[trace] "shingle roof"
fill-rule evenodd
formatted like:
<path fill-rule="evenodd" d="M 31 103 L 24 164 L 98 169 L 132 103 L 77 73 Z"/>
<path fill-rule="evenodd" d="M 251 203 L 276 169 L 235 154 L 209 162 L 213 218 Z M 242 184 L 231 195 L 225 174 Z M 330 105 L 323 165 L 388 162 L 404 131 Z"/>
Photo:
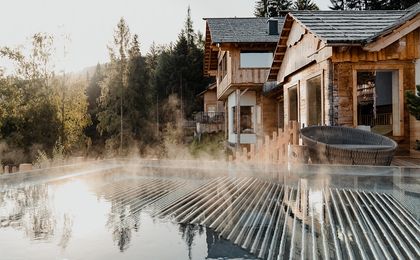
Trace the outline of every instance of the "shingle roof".
<path fill-rule="evenodd" d="M 410 20 L 416 16 L 420 13 L 420 2 L 412 6 L 406 10 L 407 12 L 395 22 L 391 25 L 385 28 L 381 31 L 367 40 L 367 42 L 370 42 L 374 40 L 378 37 L 382 35 L 386 34 L 397 28 L 406 22 Z"/>
<path fill-rule="evenodd" d="M 269 18 L 205 18 L 209 27 L 212 43 L 277 43 L 279 35 L 269 35 L 267 22 Z M 279 32 L 281 31 L 283 24 L 283 17 L 279 19 Z"/>
<path fill-rule="evenodd" d="M 383 30 L 392 26 L 406 15 L 410 13 L 410 10 L 385 10 L 381 11 L 375 10 L 371 10 L 367 11 L 297 11 L 291 12 L 291 16 L 292 16 L 303 24 L 310 31 L 328 43 L 362 43 L 382 32 Z"/>

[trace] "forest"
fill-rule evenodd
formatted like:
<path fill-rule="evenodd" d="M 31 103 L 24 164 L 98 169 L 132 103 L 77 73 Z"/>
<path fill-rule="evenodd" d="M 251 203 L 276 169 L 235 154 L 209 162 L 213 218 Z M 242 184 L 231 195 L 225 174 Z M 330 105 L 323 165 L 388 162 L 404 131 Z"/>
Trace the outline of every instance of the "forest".
<path fill-rule="evenodd" d="M 109 53 L 109 62 L 97 65 L 83 73 L 56 72 L 53 60 L 55 53 L 53 46 L 55 39 L 50 35 L 43 33 L 36 33 L 31 38 L 31 47 L 26 49 L 0 46 L 0 57 L 12 61 L 16 69 L 13 74 L 6 74 L 0 66 L 0 157 L 3 164 L 15 164 L 53 157 L 84 156 L 96 157 L 121 156 L 134 152 L 142 154 L 151 153 L 155 156 L 165 156 L 164 142 L 182 142 L 180 126 L 183 118 L 191 117 L 193 111 L 200 111 L 200 102 L 195 95 L 204 90 L 209 83 L 209 79 L 203 77 L 203 36 L 194 30 L 189 8 L 184 26 L 175 42 L 165 45 L 152 45 L 146 55 L 140 52 L 140 36 L 132 32 L 123 17 L 116 26 L 112 38 L 112 44 L 106 47 Z"/>

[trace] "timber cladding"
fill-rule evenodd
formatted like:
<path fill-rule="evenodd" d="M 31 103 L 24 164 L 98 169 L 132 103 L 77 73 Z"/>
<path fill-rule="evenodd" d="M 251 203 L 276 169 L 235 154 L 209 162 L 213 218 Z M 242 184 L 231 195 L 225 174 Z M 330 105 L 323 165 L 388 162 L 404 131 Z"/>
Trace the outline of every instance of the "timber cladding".
<path fill-rule="evenodd" d="M 308 99 L 308 90 L 309 86 L 308 81 L 316 77 L 320 77 L 321 81 L 321 102 L 322 108 L 321 110 L 322 124 L 329 124 L 331 115 L 330 116 L 331 107 L 330 86 L 331 79 L 330 74 L 330 65 L 328 60 L 324 60 L 324 61 L 307 66 L 295 73 L 286 77 L 287 82 L 284 86 L 284 106 L 285 122 L 291 121 L 289 113 L 289 89 L 296 87 L 298 98 L 298 111 L 297 120 L 303 124 L 308 126 Z"/>
<path fill-rule="evenodd" d="M 352 127 L 353 125 L 353 80 L 352 63 L 338 63 L 333 65 L 333 92 L 333 125 L 347 126 Z"/>
<path fill-rule="evenodd" d="M 413 146 L 415 138 L 419 138 L 417 134 L 412 133 L 410 138 L 410 128 L 413 132 L 413 128 L 410 124 L 410 119 L 405 100 L 405 92 L 415 90 L 415 64 L 410 61 L 389 61 L 387 62 L 355 62 L 357 63 L 348 62 L 334 63 L 333 66 L 333 119 L 334 125 L 339 125 L 351 127 L 357 125 L 354 117 L 357 110 L 354 90 L 356 83 L 357 71 L 362 70 L 371 70 L 394 71 L 398 72 L 399 77 L 398 82 L 399 86 L 400 118 L 402 132 L 400 136 L 393 136 L 391 137 L 399 143 L 399 151 L 403 153 L 408 152 L 410 145 Z"/>
<path fill-rule="evenodd" d="M 277 123 L 278 125 L 277 119 L 278 121 L 277 108 L 277 99 L 261 96 L 261 107 L 263 130 L 263 134 L 266 135 L 272 135 L 272 133 L 278 130 Z"/>

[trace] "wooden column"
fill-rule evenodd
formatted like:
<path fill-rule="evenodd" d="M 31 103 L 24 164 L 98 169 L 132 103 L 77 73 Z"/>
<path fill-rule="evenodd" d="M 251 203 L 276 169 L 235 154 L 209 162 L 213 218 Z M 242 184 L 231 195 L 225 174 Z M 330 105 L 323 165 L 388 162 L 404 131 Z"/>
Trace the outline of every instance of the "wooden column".
<path fill-rule="evenodd" d="M 236 125 L 236 149 L 239 153 L 240 149 L 240 95 L 241 97 L 240 89 L 236 89 Z"/>

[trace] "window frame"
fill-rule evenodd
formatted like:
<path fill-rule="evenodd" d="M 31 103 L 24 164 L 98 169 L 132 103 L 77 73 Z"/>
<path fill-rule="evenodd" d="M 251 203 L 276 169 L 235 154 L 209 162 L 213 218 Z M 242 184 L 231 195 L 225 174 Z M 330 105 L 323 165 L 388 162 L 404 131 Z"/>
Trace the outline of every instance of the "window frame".
<path fill-rule="evenodd" d="M 274 53 L 271 51 L 259 51 L 245 50 L 241 50 L 239 53 L 239 69 L 270 69 L 271 67 L 274 56 Z M 271 54 L 271 62 L 268 63 L 266 67 L 262 66 L 257 66 L 255 67 L 249 66 L 244 67 L 242 64 L 242 60 L 243 60 L 242 54 Z"/>

